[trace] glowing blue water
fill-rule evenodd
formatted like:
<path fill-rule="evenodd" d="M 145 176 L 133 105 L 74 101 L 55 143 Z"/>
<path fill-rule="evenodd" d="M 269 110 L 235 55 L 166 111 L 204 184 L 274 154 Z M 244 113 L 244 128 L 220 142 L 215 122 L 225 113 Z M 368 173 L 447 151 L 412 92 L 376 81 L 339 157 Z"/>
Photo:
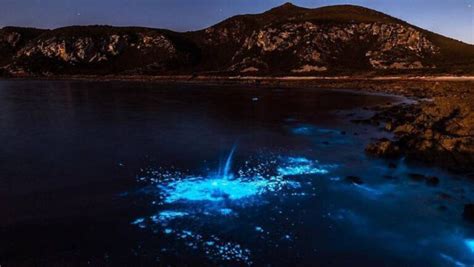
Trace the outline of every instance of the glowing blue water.
<path fill-rule="evenodd" d="M 474 252 L 474 239 L 469 239 L 465 240 L 465 242 L 466 246 L 470 249 L 473 254 Z"/>
<path fill-rule="evenodd" d="M 463 206 L 474 201 L 473 183 L 462 176 L 392 160 L 379 160 L 368 157 L 363 153 L 367 141 L 387 135 L 368 125 L 350 124 L 348 120 L 365 119 L 357 110 L 339 110 L 340 105 L 359 108 L 386 104 L 386 97 L 374 102 L 370 96 L 352 96 L 336 94 L 329 98 L 319 90 L 268 90 L 240 88 L 221 90 L 216 88 L 162 89 L 151 86 L 130 90 L 129 85 L 103 91 L 104 84 L 84 83 L 6 83 L 0 89 L 0 117 L 2 146 L 0 179 L 3 215 L 0 259 L 2 266 L 15 266 L 34 261 L 54 266 L 71 260 L 112 265 L 132 265 L 143 258 L 150 265 L 170 265 L 237 266 L 246 265 L 267 266 L 353 265 L 362 266 L 474 266 L 474 228 L 462 219 Z M 408 172 L 440 177 L 440 184 L 435 187 L 411 180 Z M 238 135 L 240 141 L 238 149 L 222 156 L 221 167 L 214 161 L 222 151 L 219 144 L 233 142 Z M 75 229 L 83 235 L 72 252 L 63 248 L 77 235 L 66 235 L 64 229 Z M 32 205 L 31 200 L 43 195 L 51 195 L 40 205 Z M 90 215 L 85 223 L 75 211 L 77 207 Z M 359 176 L 363 184 L 352 184 L 345 177 Z M 128 179 L 133 172 L 140 189 L 131 186 Z M 130 189 L 116 198 L 110 196 L 122 188 Z M 31 177 L 38 177 L 42 183 L 32 183 Z M 25 134 L 18 135 L 18 129 L 25 129 Z M 104 100 L 104 93 L 114 95 Z M 214 187 L 211 181 L 221 181 Z M 336 168 L 328 163 L 339 163 Z"/>
<path fill-rule="evenodd" d="M 409 193 L 406 188 L 402 191 L 397 190 L 397 185 L 392 183 L 368 183 L 358 184 L 348 183 L 344 178 L 344 173 L 338 164 L 322 164 L 317 160 L 301 156 L 287 156 L 275 155 L 248 159 L 233 173 L 231 168 L 236 150 L 234 146 L 226 158 L 222 167 L 218 171 L 194 175 L 164 168 L 146 170 L 144 175 L 140 175 L 137 180 L 148 183 L 159 189 L 153 203 L 158 203 L 155 207 L 160 210 L 151 216 L 142 216 L 131 223 L 142 229 L 149 228 L 155 232 L 160 232 L 183 243 L 190 248 L 204 252 L 208 258 L 232 262 L 237 262 L 250 265 L 253 259 L 259 258 L 254 251 L 244 247 L 245 242 L 235 243 L 222 228 L 238 226 L 239 232 L 245 229 L 255 238 L 274 242 L 275 246 L 295 244 L 301 236 L 294 232 L 297 222 L 290 216 L 300 217 L 299 208 L 291 209 L 282 208 L 284 204 L 294 201 L 299 202 L 317 195 L 318 187 L 314 185 L 315 181 L 326 180 L 333 193 L 348 196 L 357 196 L 357 200 L 369 203 L 383 203 L 396 195 Z M 325 220 L 330 221 L 330 229 L 351 228 L 355 234 L 371 236 L 374 240 L 381 239 L 394 242 L 389 247 L 398 249 L 404 237 L 382 228 L 365 211 L 347 207 L 333 207 L 321 216 Z M 451 241 L 455 249 L 436 252 L 438 257 L 449 266 L 468 266 L 469 256 L 462 257 L 462 253 L 474 254 L 474 241 L 462 234 Z M 268 211 L 274 203 L 284 203 L 271 210 L 269 222 L 264 222 L 264 218 L 247 223 L 246 219 L 261 210 Z M 418 241 L 426 247 L 439 241 L 425 239 Z M 275 223 L 286 225 L 288 221 L 292 227 L 275 227 Z M 398 170 L 403 170 L 405 165 L 401 164 Z M 368 173 L 376 170 L 367 170 Z"/>
<path fill-rule="evenodd" d="M 317 161 L 312 161 L 306 158 L 302 157 L 289 157 L 284 165 L 285 166 L 278 167 L 277 171 L 279 175 L 284 176 L 309 175 L 307 174 L 326 174 L 330 172 L 319 165 Z"/>
<path fill-rule="evenodd" d="M 229 201 L 242 201 L 249 198 L 271 192 L 277 192 L 287 188 L 297 188 L 300 186 L 298 182 L 286 179 L 285 176 L 290 176 L 312 174 L 326 174 L 330 172 L 317 162 L 301 157 L 292 157 L 282 158 L 281 166 L 277 168 L 275 175 L 270 175 L 263 173 L 255 173 L 250 177 L 235 177 L 229 172 L 232 158 L 235 148 L 233 148 L 227 159 L 224 171 L 217 175 L 190 177 L 176 177 L 176 180 L 159 186 L 163 193 L 163 198 L 165 203 L 206 201 L 216 202 Z M 238 173 L 246 173 L 244 170 Z M 256 171 L 256 168 L 251 169 Z"/>
<path fill-rule="evenodd" d="M 154 215 L 149 218 L 155 223 L 165 223 L 171 220 L 189 215 L 187 212 L 174 211 L 170 211 L 166 210 L 165 211 L 161 211 L 158 215 Z"/>
<path fill-rule="evenodd" d="M 226 159 L 224 168 L 219 168 L 217 174 L 200 175 L 194 176 L 164 169 L 154 170 L 146 170 L 146 175 L 142 175 L 136 178 L 141 182 L 147 181 L 159 188 L 159 202 L 154 201 L 163 210 L 147 218 L 142 217 L 131 222 L 141 228 L 159 226 L 164 234 L 173 236 L 184 241 L 191 247 L 204 250 L 206 254 L 215 256 L 223 260 L 236 260 L 250 264 L 250 251 L 241 247 L 237 244 L 230 242 L 223 242 L 218 236 L 212 236 L 207 239 L 196 231 L 189 231 L 175 225 L 182 219 L 193 220 L 197 222 L 211 216 L 217 216 L 228 219 L 235 219 L 239 214 L 232 207 L 244 208 L 250 206 L 258 206 L 266 203 L 264 199 L 268 195 L 283 197 L 302 197 L 307 196 L 308 192 L 303 191 L 301 182 L 292 180 L 293 176 L 297 175 L 316 174 L 323 175 L 328 173 L 330 168 L 335 168 L 335 165 L 321 165 L 317 161 L 302 157 L 280 157 L 255 163 L 246 161 L 243 167 L 237 171 L 237 177 L 231 171 L 232 162 L 236 147 L 234 145 Z M 284 234 L 280 239 L 289 241 L 293 239 L 290 234 Z M 254 226 L 255 231 L 264 234 L 263 228 L 259 226 Z"/>
<path fill-rule="evenodd" d="M 161 187 L 166 194 L 165 201 L 167 203 L 172 203 L 183 200 L 186 201 L 212 201 L 239 200 L 263 193 L 269 186 L 268 181 L 261 179 L 251 181 L 247 181 L 240 179 L 219 178 L 199 177 L 191 177 L 184 180 L 173 182 Z"/>
<path fill-rule="evenodd" d="M 231 174 L 230 173 L 233 156 L 236 149 L 236 145 L 234 145 L 229 154 L 226 160 L 226 162 L 224 168 L 223 173 L 221 173 L 221 176 L 225 178 L 226 178 L 230 177 Z"/>

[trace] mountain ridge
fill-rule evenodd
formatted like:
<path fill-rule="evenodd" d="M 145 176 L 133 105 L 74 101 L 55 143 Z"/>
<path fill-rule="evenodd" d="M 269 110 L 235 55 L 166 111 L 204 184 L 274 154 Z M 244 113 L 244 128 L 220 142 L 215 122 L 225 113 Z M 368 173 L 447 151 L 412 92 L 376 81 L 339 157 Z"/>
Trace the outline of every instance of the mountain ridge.
<path fill-rule="evenodd" d="M 152 75 L 202 74 L 209 73 L 221 75 L 237 74 L 242 75 L 334 75 L 352 73 L 431 73 L 472 74 L 474 70 L 474 46 L 425 30 L 401 20 L 368 8 L 352 5 L 327 6 L 313 9 L 300 7 L 287 3 L 262 13 L 234 16 L 202 30 L 183 32 L 143 27 L 119 27 L 95 25 L 89 26 L 71 26 L 48 30 L 14 27 L 0 28 L 0 66 L 4 73 L 14 76 L 91 74 Z"/>

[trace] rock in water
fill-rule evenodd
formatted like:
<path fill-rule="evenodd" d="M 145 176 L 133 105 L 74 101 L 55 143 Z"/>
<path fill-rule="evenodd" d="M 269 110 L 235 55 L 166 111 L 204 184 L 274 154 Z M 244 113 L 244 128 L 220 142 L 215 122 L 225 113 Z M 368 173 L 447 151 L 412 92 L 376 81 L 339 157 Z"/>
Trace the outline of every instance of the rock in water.
<path fill-rule="evenodd" d="M 398 157 L 400 154 L 400 150 L 398 146 L 391 141 L 385 138 L 383 138 L 374 143 L 369 144 L 366 148 L 366 152 L 369 154 L 382 157 L 387 157 L 389 158 L 394 157 Z"/>

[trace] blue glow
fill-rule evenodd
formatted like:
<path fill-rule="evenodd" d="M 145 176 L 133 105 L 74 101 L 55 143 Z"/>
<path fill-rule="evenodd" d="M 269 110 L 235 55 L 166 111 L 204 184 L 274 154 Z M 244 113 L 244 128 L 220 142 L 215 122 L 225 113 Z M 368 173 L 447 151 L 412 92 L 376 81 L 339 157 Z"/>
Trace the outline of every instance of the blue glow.
<path fill-rule="evenodd" d="M 136 225 L 141 228 L 146 228 L 145 219 L 143 218 L 138 218 L 135 220 L 130 224 L 135 225 Z"/>
<path fill-rule="evenodd" d="M 306 135 L 311 134 L 313 129 L 311 127 L 305 126 L 300 126 L 302 127 L 293 128 L 292 131 L 295 134 Z"/>
<path fill-rule="evenodd" d="M 303 135 L 319 134 L 321 135 L 336 134 L 340 133 L 337 131 L 332 129 L 318 128 L 315 127 L 311 125 L 301 125 L 297 127 L 291 129 L 292 134 Z"/>
<path fill-rule="evenodd" d="M 289 180 L 284 178 L 286 176 L 292 176 L 312 174 L 327 174 L 329 171 L 325 168 L 330 168 L 335 167 L 328 165 L 324 166 L 319 164 L 318 161 L 308 159 L 304 157 L 296 157 L 280 158 L 280 160 L 272 160 L 261 164 L 246 167 L 246 169 L 241 169 L 237 172 L 239 176 L 235 178 L 231 171 L 231 166 L 233 157 L 236 147 L 234 146 L 226 159 L 224 168 L 220 168 L 219 172 L 215 175 L 203 176 L 185 176 L 181 173 L 162 170 L 157 171 L 149 170 L 145 173 L 153 177 L 142 176 L 137 180 L 142 181 L 150 180 L 153 183 L 157 183 L 161 190 L 160 195 L 160 201 L 158 204 L 182 202 L 199 202 L 206 201 L 211 202 L 234 201 L 239 201 L 247 199 L 270 192 L 276 192 L 286 188 L 296 189 L 301 187 L 298 182 Z M 295 194 L 294 192 L 289 195 L 298 195 L 303 196 L 307 194 Z M 271 168 L 276 168 L 273 172 Z"/>
<path fill-rule="evenodd" d="M 131 223 L 131 224 L 136 225 L 140 224 L 144 222 L 144 218 L 138 218 Z"/>
<path fill-rule="evenodd" d="M 311 182 L 295 181 L 287 176 L 311 174 L 328 174 L 328 169 L 336 165 L 322 165 L 317 161 L 302 157 L 281 157 L 275 156 L 263 159 L 259 158 L 257 163 L 252 160 L 246 161 L 234 174 L 231 169 L 236 146 L 234 146 L 217 171 L 207 175 L 187 175 L 173 169 L 144 169 L 143 174 L 137 177 L 138 182 L 149 182 L 157 191 L 149 190 L 146 192 L 158 195 L 151 203 L 162 210 L 147 219 L 140 218 L 134 223 L 143 229 L 151 223 L 165 234 L 182 241 L 187 246 L 193 249 L 203 250 L 207 257 L 241 262 L 251 264 L 250 251 L 235 243 L 225 241 L 214 235 L 206 237 L 200 234 L 199 228 L 193 228 L 193 231 L 176 228 L 181 226 L 182 219 L 192 220 L 196 225 L 200 225 L 215 216 L 220 216 L 228 220 L 239 217 L 243 207 L 263 205 L 268 202 L 263 198 L 270 195 L 281 197 L 304 197 L 312 194 L 303 190 L 314 190 L 314 186 L 309 189 L 306 184 Z M 265 233 L 264 228 L 256 226 L 254 230 L 258 233 Z M 287 235 L 282 239 L 293 241 L 293 236 Z"/>
<path fill-rule="evenodd" d="M 351 210 L 345 209 L 341 209 L 334 211 L 327 214 L 323 217 L 328 217 L 336 222 L 344 224 L 350 224 L 358 227 L 357 230 L 360 231 L 365 231 L 369 226 L 369 222 L 367 218 Z"/>
<path fill-rule="evenodd" d="M 457 260 L 452 257 L 442 253 L 440 253 L 440 256 L 447 261 L 453 264 L 454 266 L 459 267 L 466 267 L 467 265 Z"/>
<path fill-rule="evenodd" d="M 255 173 L 251 176 L 234 178 L 230 172 L 231 164 L 235 149 L 235 145 L 227 157 L 224 169 L 216 176 L 200 177 L 202 176 L 180 178 L 159 186 L 163 192 L 162 194 L 164 203 L 209 201 L 214 202 L 243 200 L 269 192 L 276 192 L 286 188 L 299 188 L 299 183 L 294 181 L 283 179 L 284 176 L 289 176 L 309 174 L 325 174 L 329 171 L 320 167 L 317 161 L 313 161 L 303 157 L 290 157 L 285 159 L 283 167 L 277 167 L 277 176 L 271 176 L 264 178 L 264 174 L 259 172 Z M 240 175 L 246 174 L 244 171 L 239 171 Z M 251 170 L 258 170 L 255 167 Z M 258 169 L 265 169 L 264 166 Z"/>
<path fill-rule="evenodd" d="M 375 195 L 381 195 L 382 193 L 381 191 L 374 189 L 364 185 L 360 185 L 355 183 L 351 183 L 358 188 L 367 192 L 368 193 Z"/>
<path fill-rule="evenodd" d="M 236 145 L 234 145 L 229 154 L 227 158 L 223 172 L 224 173 L 220 173 L 220 176 L 223 177 L 230 177 L 231 174 L 230 173 L 233 156 L 236 148 Z"/>
<path fill-rule="evenodd" d="M 219 238 L 215 236 L 211 236 L 210 238 L 205 238 L 201 235 L 192 231 L 186 230 L 182 230 L 180 231 L 175 231 L 176 237 L 178 239 L 185 241 L 185 244 L 189 247 L 202 250 L 208 257 L 226 261 L 239 261 L 244 263 L 251 266 L 252 262 L 250 259 L 250 250 L 244 248 L 239 244 L 231 242 L 224 242 Z"/>
<path fill-rule="evenodd" d="M 311 160 L 304 157 L 294 157 L 280 158 L 280 160 L 272 160 L 256 165 L 252 165 L 238 171 L 239 177 L 235 177 L 231 172 L 231 166 L 232 160 L 235 150 L 235 145 L 226 159 L 224 168 L 221 168 L 217 175 L 203 176 L 185 176 L 181 173 L 162 170 L 157 171 L 151 170 L 145 172 L 152 177 L 143 176 L 138 179 L 142 181 L 150 180 L 153 183 L 157 183 L 160 190 L 160 202 L 153 201 L 160 205 L 181 202 L 179 203 L 194 202 L 211 202 L 238 201 L 242 203 L 242 201 L 271 192 L 277 192 L 285 189 L 294 189 L 301 188 L 301 183 L 286 179 L 285 176 L 291 176 L 311 174 L 325 174 L 329 172 L 326 168 L 331 168 L 335 166 L 321 165 L 315 160 Z M 153 216 L 152 220 L 156 222 L 169 220 L 179 217 L 189 216 L 188 212 L 164 211 L 157 215 Z M 308 194 L 297 192 L 291 192 L 287 195 L 296 196 L 304 196 Z M 233 211 L 224 209 L 218 212 L 222 215 L 228 215 Z M 271 168 L 276 168 L 273 172 Z"/>
<path fill-rule="evenodd" d="M 382 197 L 387 194 L 389 193 L 393 194 L 398 192 L 395 188 L 395 185 L 391 184 L 387 184 L 376 186 L 369 187 L 369 186 L 352 183 L 351 185 L 358 189 L 358 191 L 368 198 L 371 198 L 376 199 Z"/>
<path fill-rule="evenodd" d="M 265 180 L 245 181 L 238 179 L 216 178 L 210 178 L 196 177 L 185 180 L 173 182 L 162 188 L 167 194 L 165 201 L 167 203 L 174 203 L 182 200 L 189 201 L 222 201 L 227 199 L 234 200 L 238 200 L 259 194 L 263 192 L 267 184 Z"/>
<path fill-rule="evenodd" d="M 328 172 L 327 170 L 323 169 L 316 168 L 309 165 L 303 165 L 301 166 L 294 166 L 282 167 L 278 168 L 278 173 L 283 176 L 306 175 L 309 174 L 327 174 Z"/>
<path fill-rule="evenodd" d="M 311 174 L 326 174 L 330 171 L 319 166 L 317 161 L 312 161 L 308 159 L 301 157 L 291 157 L 287 159 L 287 166 L 282 166 L 277 169 L 279 175 L 284 176 L 306 175 Z"/>
<path fill-rule="evenodd" d="M 300 163 L 309 164 L 312 162 L 308 159 L 303 157 L 289 157 L 288 160 L 289 163 Z"/>
<path fill-rule="evenodd" d="M 219 210 L 220 214 L 226 216 L 233 214 L 233 210 L 228 208 L 223 208 Z"/>
<path fill-rule="evenodd" d="M 465 242 L 466 246 L 469 248 L 472 253 L 474 253 L 474 239 L 466 239 Z"/>
<path fill-rule="evenodd" d="M 155 215 L 150 217 L 152 221 L 156 223 L 159 222 L 166 222 L 171 220 L 189 215 L 187 212 L 173 211 L 162 211 L 157 215 Z"/>

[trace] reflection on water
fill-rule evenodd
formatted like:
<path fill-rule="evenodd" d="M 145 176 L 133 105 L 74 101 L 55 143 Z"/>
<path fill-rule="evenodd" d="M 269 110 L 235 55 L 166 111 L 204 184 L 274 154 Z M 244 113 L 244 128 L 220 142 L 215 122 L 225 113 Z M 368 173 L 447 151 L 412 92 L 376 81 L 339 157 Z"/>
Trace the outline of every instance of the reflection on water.
<path fill-rule="evenodd" d="M 473 200 L 472 183 L 462 176 L 423 166 L 417 166 L 400 160 L 384 160 L 367 157 L 363 151 L 370 139 L 388 135 L 375 128 L 349 122 L 371 115 L 365 107 L 401 101 L 394 97 L 304 89 L 280 89 L 165 86 L 153 84 L 125 83 L 39 82 L 0 82 L 0 207 L 3 217 L 0 223 L 0 265 L 60 265 L 71 262 L 93 265 L 169 265 L 384 266 L 471 266 L 474 262 L 474 232 L 471 225 L 462 220 L 462 205 Z M 439 177 L 440 185 L 429 185 L 414 178 L 413 174 Z"/>

